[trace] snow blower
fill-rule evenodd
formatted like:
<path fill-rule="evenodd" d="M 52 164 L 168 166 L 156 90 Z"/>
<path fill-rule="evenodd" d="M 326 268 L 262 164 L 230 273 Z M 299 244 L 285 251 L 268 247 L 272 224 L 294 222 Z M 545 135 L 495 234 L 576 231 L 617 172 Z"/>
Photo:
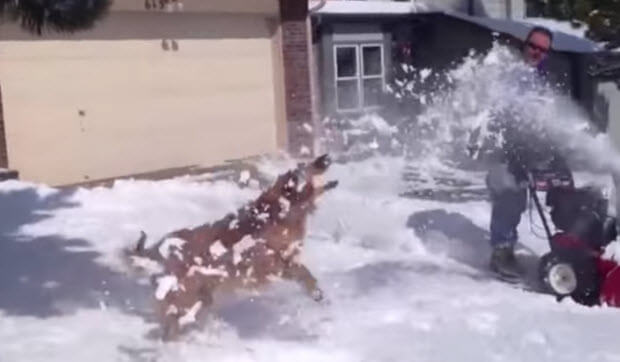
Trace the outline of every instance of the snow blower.
<path fill-rule="evenodd" d="M 612 260 L 607 260 L 602 257 L 605 247 L 617 238 L 616 219 L 608 214 L 608 201 L 599 188 L 591 187 L 575 187 L 571 171 L 562 163 L 554 165 L 547 165 L 531 168 L 528 172 L 529 195 L 542 222 L 551 250 L 542 257 L 539 264 L 539 275 L 543 288 L 556 296 L 558 301 L 570 296 L 577 303 L 589 306 L 605 304 L 611 306 L 620 307 L 620 265 Z M 538 190 L 546 193 L 545 203 L 550 209 L 549 215 L 556 231 L 552 233 L 540 200 L 537 194 Z"/>

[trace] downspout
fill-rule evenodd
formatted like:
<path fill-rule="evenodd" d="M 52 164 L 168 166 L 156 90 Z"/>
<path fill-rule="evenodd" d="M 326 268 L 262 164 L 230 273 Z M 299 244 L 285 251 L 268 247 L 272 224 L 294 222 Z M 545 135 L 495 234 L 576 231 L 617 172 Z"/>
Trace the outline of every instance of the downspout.
<path fill-rule="evenodd" d="M 512 18 L 512 0 L 506 0 L 506 15 L 507 19 L 511 20 Z"/>
<path fill-rule="evenodd" d="M 309 14 L 315 13 L 326 5 L 327 0 L 319 0 L 319 3 L 309 8 Z"/>
<path fill-rule="evenodd" d="M 322 107 L 319 100 L 321 97 L 320 81 L 318 78 L 318 64 L 317 64 L 314 52 L 313 39 L 312 14 L 316 13 L 326 5 L 327 0 L 319 0 L 319 3 L 309 7 L 307 22 L 308 36 L 307 40 L 308 44 L 308 57 L 310 69 L 309 73 L 312 111 L 312 119 L 313 135 L 314 141 L 312 145 L 313 153 L 316 154 L 322 153 L 320 138 L 323 132 L 321 119 Z"/>
<path fill-rule="evenodd" d="M 0 88 L 0 168 L 8 168 L 8 148 L 6 136 L 5 131 L 6 127 L 5 126 L 3 111 L 2 94 L 1 85 Z"/>
<path fill-rule="evenodd" d="M 474 0 L 468 0 L 467 5 L 467 14 L 470 16 L 474 16 L 475 14 L 474 4 Z"/>

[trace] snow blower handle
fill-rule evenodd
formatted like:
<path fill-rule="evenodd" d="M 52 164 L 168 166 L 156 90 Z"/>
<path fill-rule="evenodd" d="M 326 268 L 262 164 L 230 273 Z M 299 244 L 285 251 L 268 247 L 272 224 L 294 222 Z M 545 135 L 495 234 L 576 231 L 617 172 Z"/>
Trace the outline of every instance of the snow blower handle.
<path fill-rule="evenodd" d="M 547 238 L 550 243 L 552 242 L 552 234 L 540 201 L 537 194 L 536 182 L 534 178 L 533 174 L 530 170 L 527 174 L 528 176 L 528 189 L 530 196 L 534 202 L 535 206 L 543 224 Z"/>

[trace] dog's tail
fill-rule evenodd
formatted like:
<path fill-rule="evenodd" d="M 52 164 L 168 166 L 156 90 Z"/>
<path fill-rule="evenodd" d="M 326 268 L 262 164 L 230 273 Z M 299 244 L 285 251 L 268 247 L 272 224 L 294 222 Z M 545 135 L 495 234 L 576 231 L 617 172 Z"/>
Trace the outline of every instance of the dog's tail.
<path fill-rule="evenodd" d="M 147 239 L 147 236 L 145 232 L 141 230 L 140 232 L 140 236 L 135 243 L 133 247 L 125 248 L 122 252 L 128 257 L 147 257 L 147 250 L 145 247 Z"/>
<path fill-rule="evenodd" d="M 150 248 L 146 248 L 147 235 L 144 231 L 140 231 L 140 236 L 133 246 L 134 247 L 124 248 L 122 258 L 127 269 L 131 271 L 138 271 L 152 273 L 162 261 L 160 256 L 156 249 Z"/>

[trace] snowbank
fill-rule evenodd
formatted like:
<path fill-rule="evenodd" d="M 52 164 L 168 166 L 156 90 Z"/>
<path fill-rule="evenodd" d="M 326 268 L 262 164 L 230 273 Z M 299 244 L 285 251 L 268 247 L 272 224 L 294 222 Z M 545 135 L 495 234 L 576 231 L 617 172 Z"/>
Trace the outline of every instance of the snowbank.
<path fill-rule="evenodd" d="M 429 10 L 429 6 L 426 4 L 418 0 L 414 1 L 402 1 L 398 2 L 390 1 L 375 1 L 353 0 L 342 1 L 328 0 L 325 6 L 316 12 L 322 14 L 405 14 L 421 12 Z"/>
<path fill-rule="evenodd" d="M 134 361 L 138 360 L 187 361 L 210 359 L 221 361 L 458 361 L 463 360 L 612 361 L 620 356 L 616 337 L 620 331 L 620 314 L 616 309 L 585 308 L 568 301 L 557 303 L 552 297 L 522 291 L 485 277 L 484 270 L 486 241 L 489 206 L 485 200 L 453 202 L 398 197 L 404 186 L 401 178 L 404 167 L 430 171 L 441 169 L 440 178 L 453 177 L 482 183 L 481 174 L 469 174 L 446 167 L 430 167 L 425 160 L 406 161 L 400 158 L 374 157 L 364 161 L 333 165 L 326 178 L 337 178 L 341 185 L 323 198 L 309 224 L 309 232 L 302 258 L 318 279 L 329 301 L 319 305 L 305 296 L 297 286 L 278 282 L 260 294 L 220 295 L 208 325 L 176 343 L 162 344 L 144 337 L 155 325 L 134 313 L 112 305 L 106 298 L 131 298 L 131 294 L 108 283 L 108 294 L 102 294 L 98 305 L 63 311 L 46 319 L 17 314 L 0 293 L 0 361 Z M 81 248 L 101 253 L 96 262 L 115 269 L 118 249 L 132 242 L 141 228 L 154 237 L 168 230 L 217 218 L 255 195 L 255 191 L 224 182 L 198 183 L 180 179 L 157 182 L 123 181 L 108 189 L 82 189 L 72 194 L 50 193 L 46 187 L 27 184 L 0 184 L 0 198 L 22 191 L 36 195 L 26 211 L 32 214 L 44 213 L 45 217 L 24 223 L 13 235 L 20 239 L 3 239 L 4 245 L 38 245 L 43 248 L 49 237 L 55 237 L 68 255 L 65 264 L 76 263 L 74 273 L 51 275 L 59 289 L 48 291 L 57 304 L 74 295 L 62 289 L 67 284 L 81 287 L 86 265 L 74 262 L 80 255 L 71 241 L 79 237 L 86 242 Z M 437 232 L 425 240 L 415 232 L 411 223 L 421 217 L 432 221 L 427 227 L 445 228 L 448 236 Z M 20 288 L 38 287 L 19 282 L 19 274 L 4 263 L 2 278 Z M 534 237 L 525 222 L 520 231 L 525 244 L 544 250 L 544 242 Z M 36 269 L 46 257 L 44 253 L 35 260 L 23 259 L 30 269 Z M 284 160 L 271 165 L 265 159 L 260 162 L 270 170 L 282 169 Z M 459 261 L 459 252 L 475 259 L 473 265 Z M 149 312 L 146 303 L 141 312 Z"/>
<path fill-rule="evenodd" d="M 530 17 L 528 18 L 524 18 L 524 22 L 545 27 L 553 31 L 557 31 L 572 35 L 579 38 L 586 38 L 585 33 L 587 30 L 587 24 L 582 24 L 578 27 L 573 26 L 570 21 L 562 21 L 554 19 L 546 18 Z"/>

